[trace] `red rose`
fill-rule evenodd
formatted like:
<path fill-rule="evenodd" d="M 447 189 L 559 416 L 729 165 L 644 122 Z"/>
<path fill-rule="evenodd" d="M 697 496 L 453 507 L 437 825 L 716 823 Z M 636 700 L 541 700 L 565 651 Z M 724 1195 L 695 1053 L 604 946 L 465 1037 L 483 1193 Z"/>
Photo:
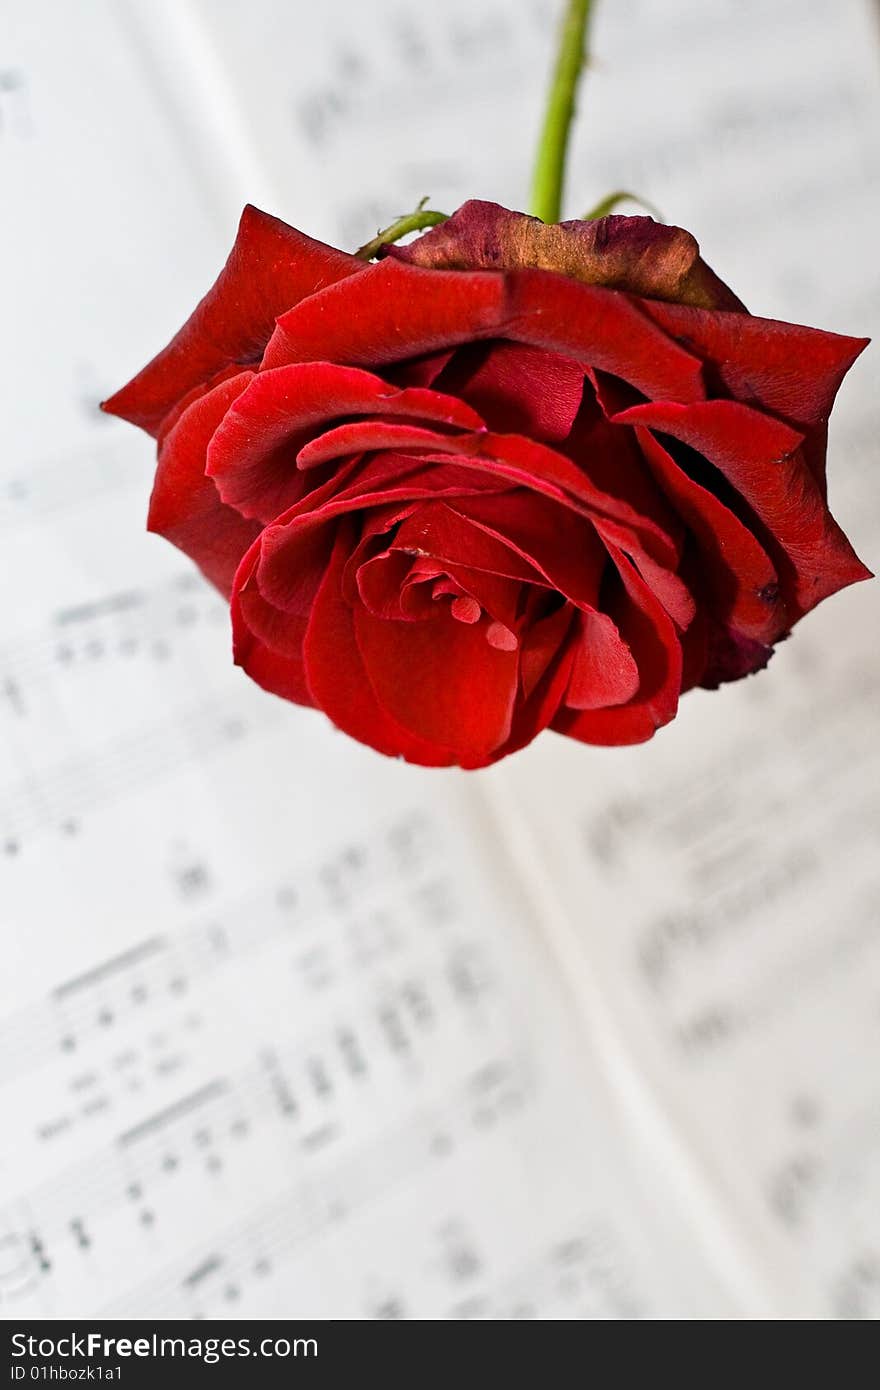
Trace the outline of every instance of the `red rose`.
<path fill-rule="evenodd" d="M 186 552 L 231 601 L 235 659 L 263 688 L 321 710 L 343 730 L 383 752 L 428 765 L 483 766 L 522 746 L 547 726 L 585 742 L 621 745 L 646 739 L 674 717 L 681 691 L 741 677 L 766 665 L 774 643 L 823 598 L 868 574 L 825 505 L 826 422 L 839 384 L 866 341 L 753 317 L 701 260 L 691 235 L 638 216 L 548 225 L 489 203 L 469 202 L 439 227 L 373 265 L 323 245 L 248 207 L 229 261 L 212 289 L 171 343 L 105 407 L 157 436 L 159 459 L 148 524 Z"/>

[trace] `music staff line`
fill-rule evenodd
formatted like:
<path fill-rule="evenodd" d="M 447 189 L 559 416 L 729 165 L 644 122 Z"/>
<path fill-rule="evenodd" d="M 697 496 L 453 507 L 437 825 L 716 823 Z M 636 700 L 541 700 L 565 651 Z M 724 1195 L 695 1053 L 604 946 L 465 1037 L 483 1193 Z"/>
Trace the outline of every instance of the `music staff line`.
<path fill-rule="evenodd" d="M 394 951 L 393 920 L 414 909 L 419 919 L 442 925 L 454 916 L 456 901 L 453 883 L 440 873 L 442 839 L 439 822 L 427 822 L 422 812 L 412 812 L 375 833 L 367 848 L 351 844 L 339 848 L 318 865 L 304 864 L 271 889 L 200 913 L 196 921 L 173 935 L 152 936 L 56 987 L 48 997 L 27 1006 L 0 1022 L 0 1080 L 9 1082 L 63 1054 L 73 1057 L 88 1038 L 106 1039 L 110 1028 L 120 1019 L 139 1020 L 150 1006 L 187 993 L 195 980 L 204 984 L 210 976 L 249 954 L 290 939 L 298 943 L 297 968 L 306 986 L 318 971 L 325 977 L 329 952 L 335 948 L 334 974 L 345 976 L 384 961 Z"/>
<path fill-rule="evenodd" d="M 527 1261 L 511 1275 L 479 1288 L 454 1304 L 446 1312 L 447 1319 L 520 1320 L 565 1316 L 579 1319 L 612 1317 L 629 1320 L 648 1316 L 648 1308 L 641 1297 L 620 1238 L 606 1218 L 584 1215 L 561 1237 Z"/>
<path fill-rule="evenodd" d="M 827 799 L 830 781 L 840 783 L 852 763 L 877 754 L 862 741 L 860 713 L 870 714 L 880 694 L 877 674 L 865 665 L 863 651 L 841 662 L 828 686 L 791 714 L 780 706 L 775 718 L 765 711 L 759 729 L 751 731 L 750 758 L 744 767 L 739 750 L 715 750 L 702 766 L 696 762 L 685 771 L 665 775 L 656 796 L 643 787 L 637 803 L 622 794 L 612 806 L 608 825 L 608 808 L 603 808 L 603 822 L 584 817 L 584 843 L 600 864 L 614 865 L 618 848 L 634 854 L 634 838 L 657 846 L 657 853 L 679 853 L 682 847 L 699 848 L 703 862 L 707 840 L 718 838 L 717 854 L 727 851 L 726 837 L 744 834 L 737 815 L 743 806 L 757 800 L 771 815 L 775 806 L 782 810 L 796 803 L 801 817 L 816 798 Z M 784 765 L 787 779 L 782 788 L 768 777 L 767 767 L 777 768 Z M 814 739 L 812 731 L 816 725 L 829 731 L 822 740 Z M 755 697 L 764 700 L 766 693 L 754 686 Z M 743 817 L 750 826 L 755 817 Z"/>
<path fill-rule="evenodd" d="M 452 1007 L 469 1012 L 483 1007 L 470 993 L 460 994 L 451 969 L 420 981 L 419 992 L 430 1001 L 430 1010 L 414 1009 L 407 987 L 375 994 L 353 1018 L 347 1016 L 282 1049 L 268 1048 L 238 1076 L 215 1078 L 120 1132 L 110 1147 L 94 1153 L 22 1195 L 5 1211 L 7 1231 L 19 1230 L 21 1246 L 40 1251 L 45 1274 L 60 1241 L 71 1241 L 85 1252 L 101 1239 L 101 1225 L 125 1207 L 131 1208 L 142 1229 L 151 1230 L 167 1184 L 182 1175 L 221 1173 L 229 1157 L 227 1145 L 260 1138 L 266 1124 L 279 1124 L 291 1157 L 300 1166 L 323 1162 L 353 1123 L 354 1096 L 360 1095 L 361 1119 L 374 1134 L 387 1068 L 408 1078 L 408 1091 L 417 1098 L 424 1082 L 429 1053 L 444 1043 L 434 1024 Z M 473 1072 L 474 1083 L 490 1091 L 504 1074 L 506 1063 L 489 1059 Z M 387 1017 L 389 1005 L 406 1017 L 403 1047 L 399 1027 L 389 1031 Z M 426 1052 L 423 1063 L 412 1069 L 421 1052 Z"/>
<path fill-rule="evenodd" d="M 93 755 L 86 753 L 21 779 L 0 798 L 0 848 L 7 858 L 20 854 L 29 835 L 56 829 L 66 835 L 78 834 L 81 818 L 116 804 L 158 782 L 187 771 L 245 739 L 263 741 L 283 718 L 284 712 L 268 702 L 261 703 L 257 712 L 244 690 L 243 696 L 203 701 L 174 717 L 143 726 L 137 733 L 119 737 Z"/>
<path fill-rule="evenodd" d="M 153 668 L 164 662 L 178 643 L 192 644 L 193 632 L 206 627 L 228 629 L 228 611 L 215 591 L 194 571 L 176 573 L 151 585 L 108 593 L 56 611 L 39 630 L 0 647 L 0 709 L 20 719 L 27 719 L 38 692 L 54 688 L 59 680 L 69 680 L 72 674 L 86 677 L 105 673 L 109 662 L 125 667 L 138 658 L 146 658 Z"/>
<path fill-rule="evenodd" d="M 161 1309 L 173 1309 L 181 1315 L 200 1315 L 199 1295 L 206 1277 L 192 1279 L 196 1272 L 207 1270 L 211 1278 L 222 1273 L 226 1297 L 264 1264 L 269 1266 L 297 1254 L 309 1241 L 413 1181 L 427 1165 L 449 1157 L 467 1139 L 519 1114 L 531 1095 L 530 1081 L 516 1058 L 480 1067 L 452 1089 L 446 1100 L 366 1144 L 319 1175 L 309 1179 L 298 1193 L 281 1193 L 241 1221 L 218 1232 L 208 1248 L 200 1245 L 102 1312 L 104 1316 L 157 1315 Z"/>

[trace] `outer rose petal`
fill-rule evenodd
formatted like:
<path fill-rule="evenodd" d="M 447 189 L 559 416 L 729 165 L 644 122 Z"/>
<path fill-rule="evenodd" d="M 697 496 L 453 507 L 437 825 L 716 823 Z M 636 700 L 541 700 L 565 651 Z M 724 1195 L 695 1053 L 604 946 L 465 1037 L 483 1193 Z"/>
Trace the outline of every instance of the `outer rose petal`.
<path fill-rule="evenodd" d="M 148 519 L 148 529 L 162 535 L 194 560 L 209 580 L 228 596 L 239 561 L 259 531 L 259 527 L 223 503 L 213 482 L 204 475 L 207 446 L 218 424 L 235 398 L 247 387 L 253 373 L 245 372 L 225 381 L 194 401 L 181 415 L 161 445 Z"/>
<path fill-rule="evenodd" d="M 304 617 L 272 609 L 259 593 L 254 578 L 259 556 L 260 543 L 258 539 L 244 558 L 236 575 L 231 601 L 234 661 L 263 689 L 296 703 L 311 706 L 313 702 L 306 681 L 302 650 L 307 624 Z"/>
<path fill-rule="evenodd" d="M 711 401 L 685 407 L 663 403 L 652 403 L 623 412 L 617 419 L 663 431 L 701 453 L 727 481 L 759 521 L 765 544 L 774 556 L 791 604 L 788 618 L 791 623 L 842 587 L 871 576 L 828 510 L 816 481 L 800 455 L 801 436 L 780 422 L 734 401 Z"/>
<path fill-rule="evenodd" d="M 700 258 L 698 242 L 685 229 L 659 224 L 647 216 L 615 216 L 545 225 L 541 220 L 485 201 L 469 200 L 447 220 L 405 247 L 388 247 L 386 254 L 415 265 L 455 270 L 535 268 L 557 272 L 580 281 L 650 297 L 713 309 L 743 310 L 741 302 Z"/>
<path fill-rule="evenodd" d="M 370 265 L 350 283 L 354 293 L 342 296 L 343 285 L 332 286 L 280 316 L 262 359 L 263 370 L 308 361 L 326 361 L 374 368 L 439 351 L 476 338 L 496 336 L 505 311 L 505 287 L 502 277 L 486 273 L 461 274 L 425 272 L 390 261 Z"/>
<path fill-rule="evenodd" d="M 551 350 L 563 356 L 623 377 L 649 398 L 689 401 L 705 398 L 701 363 L 660 330 L 627 295 L 574 281 L 550 272 L 524 269 L 507 272 L 431 270 L 388 259 L 311 297 L 280 317 L 262 360 L 263 370 L 297 362 L 328 361 L 374 368 L 475 340 L 505 338 Z"/>
<path fill-rule="evenodd" d="M 249 204 L 243 211 L 233 249 L 217 280 L 176 336 L 135 378 L 103 404 L 103 409 L 126 419 L 155 435 L 167 413 L 185 393 L 229 366 L 255 364 L 261 356 L 278 315 L 322 287 L 364 270 L 363 262 L 311 238 Z"/>
<path fill-rule="evenodd" d="M 780 612 L 778 576 L 770 558 L 756 537 L 713 493 L 690 478 L 649 430 L 640 427 L 637 432 L 645 459 L 665 491 L 689 526 L 700 556 L 699 572 L 694 576 L 694 587 L 704 604 L 710 598 L 717 617 L 749 636 L 773 641 L 784 631 L 787 625 L 784 612 Z"/>
<path fill-rule="evenodd" d="M 745 315 L 707 312 L 685 306 L 645 301 L 642 309 L 682 345 L 705 361 L 712 395 L 731 398 L 776 414 L 806 435 L 804 451 L 809 466 L 824 492 L 827 423 L 837 391 L 846 373 L 870 341 L 865 338 L 853 338 L 799 325 Z"/>

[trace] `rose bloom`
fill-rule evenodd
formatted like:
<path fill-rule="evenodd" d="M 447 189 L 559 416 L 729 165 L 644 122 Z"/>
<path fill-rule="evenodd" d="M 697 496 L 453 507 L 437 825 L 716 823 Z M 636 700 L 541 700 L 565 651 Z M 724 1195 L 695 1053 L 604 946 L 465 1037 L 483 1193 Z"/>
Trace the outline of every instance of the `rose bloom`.
<path fill-rule="evenodd" d="M 681 692 L 740 678 L 765 666 L 775 644 L 821 599 L 868 575 L 825 505 L 826 422 L 839 384 L 866 341 L 752 316 L 703 261 L 689 233 L 636 216 L 549 225 L 490 203 L 468 202 L 445 223 L 372 265 L 311 239 L 255 208 L 246 208 L 227 266 L 177 336 L 104 407 L 156 436 L 159 456 L 148 524 L 188 554 L 230 601 L 235 661 L 266 690 L 323 712 L 345 732 L 386 754 L 427 765 L 484 766 L 527 744 L 546 726 L 583 742 L 608 745 L 642 742 L 674 717 Z"/>

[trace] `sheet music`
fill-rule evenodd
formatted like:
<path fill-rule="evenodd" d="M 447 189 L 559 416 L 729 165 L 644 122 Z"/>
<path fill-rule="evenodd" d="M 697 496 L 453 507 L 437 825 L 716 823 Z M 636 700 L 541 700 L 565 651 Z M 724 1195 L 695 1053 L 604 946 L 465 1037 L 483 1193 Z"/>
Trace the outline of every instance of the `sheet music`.
<path fill-rule="evenodd" d="M 603 1018 L 607 1057 L 641 1094 L 639 1105 L 687 1139 L 723 1207 L 752 1243 L 755 1264 L 771 1273 L 790 1317 L 880 1318 L 880 915 L 880 770 L 876 734 L 880 673 L 876 645 L 880 601 L 876 581 L 840 596 L 802 623 L 762 676 L 718 693 L 686 695 L 677 722 L 643 749 L 590 751 L 548 739 L 494 774 L 507 805 L 518 795 L 538 844 L 543 890 L 561 900 L 561 940 L 575 927 L 585 1005 Z M 846 383 L 832 419 L 829 474 L 832 508 L 875 571 L 880 551 L 876 381 L 880 291 L 872 228 L 877 224 L 880 78 L 875 10 L 855 3 L 702 7 L 702 17 L 664 34 L 662 72 L 647 44 L 616 45 L 610 5 L 605 12 L 608 63 L 625 61 L 626 82 L 613 94 L 596 83 L 596 116 L 604 166 L 699 232 L 710 260 L 755 311 L 874 337 L 874 345 Z M 664 110 L 647 145 L 630 144 L 635 115 L 625 105 L 630 86 Z M 756 44 L 753 23 L 765 26 L 766 45 Z"/>
<path fill-rule="evenodd" d="M 229 247 L 249 138 L 233 111 L 216 113 L 231 164 L 208 158 L 209 116 L 197 92 L 212 63 L 190 65 L 199 19 L 160 64 L 161 7 L 92 0 L 72 8 L 19 2 L 4 6 L 0 165 L 6 208 L 0 235 L 0 273 L 14 331 L 1 334 L 6 446 L 0 466 L 0 510 L 7 578 L 0 663 L 2 904 L 0 935 L 0 1312 L 3 1316 L 664 1317 L 735 1317 L 744 1307 L 708 1233 L 690 1226 L 654 1155 L 641 1156 L 498 841 L 473 779 L 410 769 L 358 748 L 315 716 L 267 698 L 230 665 L 224 607 L 174 550 L 142 530 L 153 457 L 149 442 L 94 408 L 185 317 Z M 293 187 L 310 186 L 308 147 L 292 134 L 285 175 Z M 293 63 L 311 81 L 332 80 L 302 48 Z M 264 61 L 281 62 L 281 49 L 261 41 Z M 347 29 L 352 10 L 340 5 L 331 18 Z M 283 181 L 266 163 L 253 180 Z"/>
<path fill-rule="evenodd" d="M 698 1155 L 719 1206 L 776 1285 L 763 1309 L 792 1316 L 880 1317 L 880 1095 L 877 1088 L 877 657 L 878 589 L 872 584 L 839 597 L 803 623 L 763 678 L 715 695 L 689 694 L 679 721 L 647 749 L 606 753 L 547 738 L 493 773 L 501 806 L 522 805 L 540 844 L 536 882 L 546 902 L 559 895 L 586 948 L 586 1013 L 602 1017 L 609 1062 L 632 1056 L 635 1089 L 660 1096 L 662 1116 Z M 879 337 L 880 301 L 876 262 L 880 29 L 876 7 L 862 0 L 783 0 L 715 3 L 617 0 L 597 7 L 592 66 L 574 142 L 569 214 L 617 187 L 634 189 L 698 235 L 707 259 L 756 312 Z M 345 6 L 329 5 L 291 21 L 282 2 L 270 10 L 281 51 L 326 52 L 303 94 L 300 76 L 269 70 L 259 34 L 234 3 L 198 7 L 244 124 L 273 166 L 292 221 L 318 217 L 321 234 L 350 246 L 427 193 L 443 208 L 474 194 L 521 206 L 553 10 L 548 5 L 390 6 L 340 19 Z M 877 568 L 880 548 L 875 347 L 848 377 L 831 426 L 831 504 L 863 555 Z M 293 189 L 285 171 L 305 135 L 304 182 Z"/>

